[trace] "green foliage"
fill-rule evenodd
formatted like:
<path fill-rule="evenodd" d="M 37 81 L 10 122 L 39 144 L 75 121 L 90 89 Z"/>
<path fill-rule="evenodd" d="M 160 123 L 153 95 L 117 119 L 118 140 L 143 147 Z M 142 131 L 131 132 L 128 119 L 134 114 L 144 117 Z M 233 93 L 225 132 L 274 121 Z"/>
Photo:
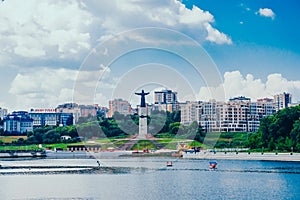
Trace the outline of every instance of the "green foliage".
<path fill-rule="evenodd" d="M 135 144 L 134 144 L 131 150 L 134 150 L 139 149 L 137 150 L 149 149 L 149 150 L 156 147 L 151 141 L 147 140 L 140 140 Z"/>
<path fill-rule="evenodd" d="M 181 121 L 180 117 L 181 113 L 180 111 L 175 111 L 171 113 L 167 111 L 168 112 L 162 111 L 153 111 L 150 116 L 151 124 L 150 122 L 149 131 L 152 134 L 163 133 L 170 132 L 170 124 L 172 124 L 176 122 L 180 122 Z M 154 130 L 154 132 L 151 131 Z M 172 131 L 175 132 L 175 130 Z"/>
<path fill-rule="evenodd" d="M 300 114 L 300 107 L 298 106 L 296 107 L 292 107 L 288 108 L 278 111 L 275 115 L 266 117 L 261 120 L 260 127 L 258 132 L 251 135 L 249 139 L 249 146 L 252 148 L 261 148 L 262 146 L 270 150 L 279 149 L 277 150 L 289 151 L 292 147 L 299 152 L 300 150 L 297 146 L 300 141 L 300 120 L 299 122 Z"/>

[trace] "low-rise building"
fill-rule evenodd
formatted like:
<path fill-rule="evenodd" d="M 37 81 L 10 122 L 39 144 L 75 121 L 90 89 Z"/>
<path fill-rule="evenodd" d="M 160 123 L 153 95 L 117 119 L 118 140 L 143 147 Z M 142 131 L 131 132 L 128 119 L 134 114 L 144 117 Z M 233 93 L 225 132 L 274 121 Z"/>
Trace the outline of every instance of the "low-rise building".
<path fill-rule="evenodd" d="M 73 125 L 73 115 L 70 113 L 66 113 L 58 112 L 58 110 L 56 109 L 31 109 L 29 113 L 29 115 L 33 120 L 33 125 L 34 127 L 53 126 L 64 126 Z"/>
<path fill-rule="evenodd" d="M 73 124 L 76 124 L 81 116 L 82 117 L 96 116 L 100 108 L 101 111 L 101 108 L 97 105 L 99 104 L 89 105 L 79 105 L 75 103 L 64 103 L 66 104 L 59 105 L 56 109 L 57 112 L 60 113 L 68 113 L 73 115 Z"/>

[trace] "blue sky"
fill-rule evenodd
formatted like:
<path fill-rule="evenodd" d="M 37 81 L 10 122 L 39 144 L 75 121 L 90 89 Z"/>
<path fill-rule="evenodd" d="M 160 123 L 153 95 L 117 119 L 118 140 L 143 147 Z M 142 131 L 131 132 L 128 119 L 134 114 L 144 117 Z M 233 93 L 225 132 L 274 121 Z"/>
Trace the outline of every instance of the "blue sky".
<path fill-rule="evenodd" d="M 170 70 L 172 75 L 181 74 L 178 78 L 193 86 L 193 95 L 199 100 L 219 99 L 214 94 L 225 92 L 225 98 L 242 95 L 253 98 L 270 97 L 275 94 L 285 92 L 292 93 L 294 102 L 300 101 L 300 32 L 298 19 L 300 19 L 300 3 L 295 0 L 284 1 L 278 0 L 225 0 L 185 0 L 181 1 L 171 0 L 128 0 L 124 1 L 70 0 L 63 1 L 57 0 L 33 0 L 23 1 L 12 0 L 0 2 L 0 71 L 0 107 L 5 107 L 11 110 L 37 108 L 52 108 L 62 103 L 74 101 L 74 88 L 80 84 L 85 92 L 95 92 L 86 96 L 94 96 L 93 102 L 106 106 L 109 99 L 125 77 L 133 71 L 138 72 L 137 66 L 149 73 L 159 73 L 157 66 Z M 212 70 L 219 85 L 209 85 L 206 79 L 211 79 L 211 76 L 203 77 L 193 71 L 193 66 L 175 52 L 184 52 L 202 65 Z M 159 49 L 138 51 L 125 54 L 107 66 L 109 60 L 124 48 L 137 46 L 145 48 L 150 45 Z M 154 26 L 158 32 L 137 31 L 132 34 L 131 30 Z M 181 83 L 173 83 L 174 79 L 169 82 L 169 89 L 177 90 Z M 179 91 L 179 100 L 189 99 L 189 94 L 182 95 L 187 90 Z M 160 32 L 159 28 L 171 31 L 169 37 Z M 189 46 L 192 40 L 200 47 L 194 50 Z M 144 81 L 150 76 L 132 73 Z M 111 41 L 109 48 L 101 47 L 104 41 Z M 105 57 L 90 56 L 97 50 Z M 175 53 L 158 50 L 164 48 L 174 49 Z M 124 36 L 115 44 L 113 39 L 118 35 Z M 90 64 L 94 66 L 93 70 L 84 68 Z M 103 71 L 107 71 L 103 77 L 99 77 Z M 145 83 L 135 87 L 141 89 Z M 209 64 L 206 55 L 212 59 Z M 203 63 L 198 58 L 202 58 L 207 61 Z M 146 71 L 153 66 L 153 71 Z M 84 96 L 82 93 L 75 98 Z M 183 34 L 188 39 L 182 39 Z"/>
<path fill-rule="evenodd" d="M 190 9 L 194 4 L 205 10 L 207 10 L 214 15 L 215 21 L 214 26 L 230 36 L 233 41 L 233 45 L 218 46 L 209 44 L 205 45 L 206 49 L 215 60 L 221 71 L 236 70 L 240 70 L 243 74 L 251 73 L 263 79 L 270 73 L 281 73 L 286 77 L 294 80 L 298 80 L 300 76 L 296 73 L 299 69 L 300 54 L 300 28 L 298 19 L 300 19 L 300 3 L 295 0 L 288 1 L 274 0 L 267 0 L 255 1 L 251 0 L 245 1 L 237 1 L 231 0 L 227 1 L 209 0 L 191 1 L 193 0 L 185 0 L 184 2 Z M 262 17 L 257 13 L 260 8 L 270 8 L 275 14 L 274 19 L 267 17 Z"/>

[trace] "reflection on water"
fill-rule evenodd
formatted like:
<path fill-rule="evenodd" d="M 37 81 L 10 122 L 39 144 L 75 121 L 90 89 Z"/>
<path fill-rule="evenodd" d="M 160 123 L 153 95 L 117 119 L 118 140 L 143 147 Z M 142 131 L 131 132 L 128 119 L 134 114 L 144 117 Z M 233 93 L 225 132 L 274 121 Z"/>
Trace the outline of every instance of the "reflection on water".
<path fill-rule="evenodd" d="M 300 163 L 294 162 L 241 161 L 217 160 L 218 164 L 218 169 L 210 171 L 208 160 L 193 160 L 173 159 L 173 167 L 166 167 L 166 163 L 170 158 L 107 158 L 100 159 L 101 166 L 99 170 L 97 160 L 93 159 L 48 159 L 4 160 L 0 161 L 1 166 L 0 173 L 0 178 L 1 184 L 0 193 L 1 199 L 115 199 L 296 199 L 300 197 Z"/>

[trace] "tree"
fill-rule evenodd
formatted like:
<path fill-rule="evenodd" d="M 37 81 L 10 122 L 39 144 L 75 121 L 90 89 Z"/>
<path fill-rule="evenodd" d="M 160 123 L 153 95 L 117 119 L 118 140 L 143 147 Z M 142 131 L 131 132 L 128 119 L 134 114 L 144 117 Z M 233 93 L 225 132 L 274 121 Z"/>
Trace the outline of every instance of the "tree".
<path fill-rule="evenodd" d="M 61 141 L 60 134 L 58 133 L 54 130 L 50 130 L 44 134 L 42 138 L 43 138 L 43 139 L 42 143 L 47 144 L 60 143 Z"/>
<path fill-rule="evenodd" d="M 290 135 L 291 135 L 292 145 L 293 147 L 299 151 L 300 151 L 300 149 L 296 146 L 299 144 L 300 144 L 300 119 L 298 119 L 298 121 L 297 119 L 293 125 L 293 128 Z M 300 147 L 300 145 L 298 146 Z"/>
<path fill-rule="evenodd" d="M 299 128 L 300 106 L 292 107 L 288 108 L 278 111 L 275 115 L 266 117 L 261 120 L 260 125 L 259 132 L 261 135 L 261 142 L 264 147 L 268 147 L 271 151 L 276 147 L 281 150 L 288 150 L 292 147 L 295 148 L 299 141 L 297 138 L 298 137 L 300 128 Z M 252 146 L 254 141 L 251 141 Z M 255 146 L 257 147 L 257 145 L 253 145 Z"/>
<path fill-rule="evenodd" d="M 177 134 L 179 129 L 181 125 L 180 122 L 174 122 L 170 124 L 169 127 L 169 133 L 173 135 L 176 135 Z"/>

